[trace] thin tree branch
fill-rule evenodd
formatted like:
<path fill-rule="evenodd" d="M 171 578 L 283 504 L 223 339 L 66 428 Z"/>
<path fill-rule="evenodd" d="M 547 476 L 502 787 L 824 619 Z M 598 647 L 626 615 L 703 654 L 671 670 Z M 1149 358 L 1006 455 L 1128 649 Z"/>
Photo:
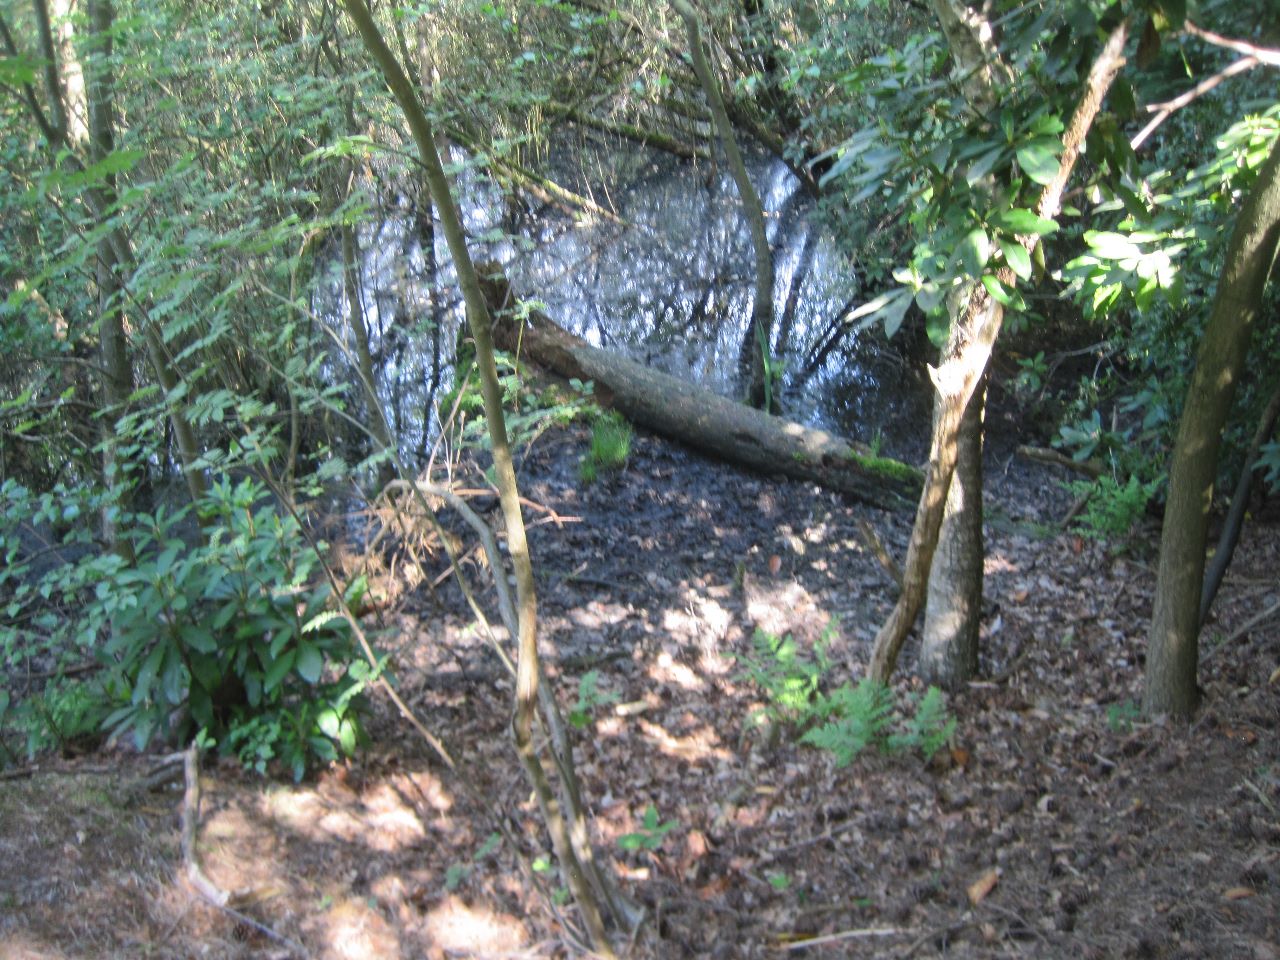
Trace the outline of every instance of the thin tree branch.
<path fill-rule="evenodd" d="M 1280 49 L 1262 47 L 1242 41 L 1228 38 L 1201 28 L 1189 20 L 1184 23 L 1184 31 L 1213 45 L 1229 49 L 1244 55 L 1253 57 L 1263 63 L 1273 66 L 1280 66 Z"/>
<path fill-rule="evenodd" d="M 1155 115 L 1142 130 L 1131 139 L 1130 146 L 1135 152 L 1166 119 L 1179 109 L 1188 105 L 1213 89 L 1227 79 L 1259 65 L 1265 61 L 1254 55 L 1246 55 L 1235 61 L 1219 72 L 1203 80 L 1194 87 L 1177 97 L 1163 103 L 1148 105 L 1147 110 Z"/>

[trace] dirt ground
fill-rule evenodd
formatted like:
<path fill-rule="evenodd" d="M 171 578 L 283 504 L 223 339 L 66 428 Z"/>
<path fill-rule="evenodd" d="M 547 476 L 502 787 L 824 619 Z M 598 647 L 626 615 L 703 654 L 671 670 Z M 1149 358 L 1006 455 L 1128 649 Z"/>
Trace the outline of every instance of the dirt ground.
<path fill-rule="evenodd" d="M 1154 524 L 1117 552 L 1052 529 L 1069 502 L 1054 470 L 995 453 L 988 464 L 988 549 L 982 680 L 948 701 L 959 723 L 952 745 L 927 764 L 918 753 L 865 754 L 844 768 L 790 737 L 766 738 L 750 722 L 762 693 L 740 675 L 756 629 L 791 634 L 805 645 L 831 629 L 832 682 L 859 676 L 895 590 L 858 530 L 863 519 L 901 557 L 911 518 L 867 509 L 810 486 L 745 474 L 641 433 L 627 469 L 584 489 L 575 475 L 586 433 L 574 428 L 540 438 L 523 467 L 524 492 L 531 502 L 545 652 L 559 696 L 572 707 L 582 675 L 597 670 L 603 702 L 578 737 L 578 758 L 601 854 L 648 917 L 620 954 L 636 957 L 1232 957 L 1280 958 L 1280 616 L 1240 629 L 1280 598 L 1280 527 L 1264 520 L 1249 525 L 1205 636 L 1202 711 L 1190 727 L 1142 724 L 1136 714 L 1154 573 Z M 331 958 L 552 957 L 574 955 L 573 918 L 543 861 L 550 849 L 506 733 L 512 685 L 479 638 L 452 584 L 412 583 L 397 558 L 403 583 L 382 631 L 405 699 L 461 763 L 450 773 L 379 698 L 372 703 L 373 746 L 357 760 L 305 781 L 263 780 L 218 763 L 206 768 L 198 850 L 211 881 L 234 894 L 231 911 L 202 903 L 184 878 L 179 841 L 180 783 L 138 787 L 156 757 L 108 749 L 0 781 L 0 960 L 71 958 Z M 618 838 L 643 831 L 648 807 L 668 830 L 651 849 L 622 850 Z M 908 645 L 898 685 L 901 697 L 918 688 Z M 518 844 L 490 839 L 502 823 Z"/>

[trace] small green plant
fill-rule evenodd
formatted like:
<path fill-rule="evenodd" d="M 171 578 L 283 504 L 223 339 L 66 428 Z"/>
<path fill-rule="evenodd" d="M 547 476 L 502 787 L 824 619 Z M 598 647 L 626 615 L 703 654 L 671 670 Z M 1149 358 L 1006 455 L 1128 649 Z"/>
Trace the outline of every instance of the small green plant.
<path fill-rule="evenodd" d="M 582 729 L 590 725 L 594 713 L 598 708 L 615 702 L 620 698 L 614 693 L 602 693 L 599 689 L 599 673 L 595 670 L 590 670 L 580 678 L 577 701 L 568 714 L 569 721 L 575 728 Z"/>
<path fill-rule="evenodd" d="M 445 889 L 451 892 L 457 889 L 471 874 L 475 865 L 495 851 L 501 844 L 501 835 L 494 831 L 485 841 L 468 862 L 455 862 L 446 869 L 445 880 Z M 539 872 L 539 863 L 545 864 L 545 868 L 549 869 L 550 864 L 542 858 L 534 863 L 534 870 Z"/>
<path fill-rule="evenodd" d="M 913 699 L 908 710 L 896 711 L 892 690 L 865 677 L 855 688 L 846 682 L 825 695 L 820 687 L 831 666 L 825 652 L 835 625 L 815 644 L 813 654 L 804 653 L 791 636 L 779 637 L 759 631 L 753 638 L 754 653 L 737 658 L 745 668 L 739 677 L 751 681 L 763 691 L 769 703 L 750 718 L 754 724 L 789 725 L 803 732 L 799 742 L 831 752 L 839 766 L 849 765 L 863 750 L 873 746 L 883 752 L 920 751 L 928 759 L 949 742 L 955 733 L 956 720 L 948 714 L 943 693 L 934 686 Z"/>
<path fill-rule="evenodd" d="M 832 634 L 830 628 L 814 645 L 812 654 L 804 652 L 790 634 L 780 637 L 758 630 L 753 637 L 753 653 L 737 657 L 744 669 L 739 678 L 750 680 L 765 693 L 769 704 L 752 715 L 752 721 L 757 724 L 766 722 L 803 724 L 812 711 L 822 676 L 831 668 L 824 651 Z"/>
<path fill-rule="evenodd" d="M 678 827 L 677 821 L 659 822 L 659 816 L 655 806 L 649 803 L 643 815 L 641 830 L 623 835 L 616 840 L 620 848 L 630 851 L 641 850 L 655 851 L 661 847 L 667 834 Z"/>
<path fill-rule="evenodd" d="M 525 370 L 511 355 L 499 351 L 495 355 L 510 444 L 514 447 L 528 447 L 550 427 L 566 425 L 598 409 L 593 399 L 593 383 L 572 380 L 568 389 L 554 385 L 539 391 L 527 386 Z M 457 409 L 463 421 L 462 438 L 463 443 L 487 449 L 489 438 L 483 412 L 483 399 L 478 377 L 473 374 L 474 352 L 470 347 L 461 350 L 454 370 L 458 385 L 441 399 L 441 408 L 445 410 Z"/>
<path fill-rule="evenodd" d="M 1082 480 L 1069 483 L 1068 488 L 1077 497 L 1088 497 L 1086 505 L 1075 525 L 1076 532 L 1091 539 L 1116 542 L 1125 539 L 1143 514 L 1150 499 L 1159 485 L 1158 480 L 1143 484 L 1136 475 L 1131 475 L 1123 486 L 1110 475 L 1104 475 L 1095 482 Z"/>
<path fill-rule="evenodd" d="M 1014 390 L 1019 396 L 1033 397 L 1041 393 L 1049 376 L 1048 364 L 1043 351 L 1039 351 L 1034 357 L 1025 357 L 1017 360 L 1019 373 L 1014 383 Z"/>
<path fill-rule="evenodd" d="M 888 746 L 887 732 L 891 724 L 893 704 L 892 695 L 887 687 L 865 677 L 856 687 L 844 684 L 820 699 L 814 710 L 817 717 L 827 719 L 823 725 L 810 730 L 801 738 L 801 742 L 832 752 L 839 767 L 846 766 L 869 745 Z"/>
<path fill-rule="evenodd" d="M 630 456 L 634 432 L 630 424 L 617 411 L 609 411 L 597 416 L 593 423 L 590 449 L 580 464 L 580 477 L 586 483 L 591 483 L 603 472 L 620 470 L 626 463 Z"/>
<path fill-rule="evenodd" d="M 792 879 L 786 872 L 771 872 L 766 874 L 766 879 L 772 888 L 776 891 L 780 893 L 784 892 L 790 888 L 792 884 Z"/>
<path fill-rule="evenodd" d="M 1108 728 L 1115 733 L 1127 734 L 1132 731 L 1134 723 L 1141 717 L 1141 711 L 1137 703 L 1132 700 L 1126 700 L 1108 705 L 1106 715 Z"/>
<path fill-rule="evenodd" d="M 907 721 L 905 732 L 889 737 L 889 749 L 913 750 L 919 749 L 928 760 L 952 739 L 956 728 L 956 720 L 947 712 L 944 694 L 936 687 L 930 686 L 916 702 L 914 711 Z"/>

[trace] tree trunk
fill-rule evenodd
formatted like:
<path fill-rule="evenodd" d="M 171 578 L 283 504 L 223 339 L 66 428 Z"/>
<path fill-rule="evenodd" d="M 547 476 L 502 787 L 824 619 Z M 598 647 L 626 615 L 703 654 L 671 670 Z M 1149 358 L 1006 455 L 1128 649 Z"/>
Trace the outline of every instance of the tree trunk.
<path fill-rule="evenodd" d="M 906 464 L 872 455 L 866 447 L 857 447 L 832 435 L 766 414 L 632 361 L 591 346 L 537 313 L 524 328 L 509 319 L 498 322 L 494 338 L 503 349 L 515 351 L 561 376 L 593 381 L 598 396 L 636 423 L 704 452 L 763 473 L 777 473 L 818 483 L 883 508 L 902 508 L 919 492 L 920 473 Z M 490 297 L 505 297 L 505 292 L 489 290 Z"/>
<path fill-rule="evenodd" d="M 693 65 L 711 108 L 716 127 L 737 189 L 751 236 L 755 261 L 755 288 L 751 320 L 744 337 L 743 352 L 748 361 L 745 366 L 749 403 L 762 409 L 775 404 L 766 380 L 769 375 L 766 353 L 771 349 L 773 312 L 773 268 L 762 202 L 750 179 L 719 89 L 703 47 L 697 13 L 686 0 L 671 0 L 672 6 L 685 22 Z"/>
<path fill-rule="evenodd" d="M 925 681 L 954 691 L 976 675 L 983 589 L 984 562 L 982 481 L 983 417 L 986 385 L 984 379 L 970 401 L 959 427 L 957 463 L 948 494 L 941 531 L 928 585 L 926 611 L 919 658 L 919 673 Z"/>
<path fill-rule="evenodd" d="M 365 0 L 343 0 L 343 5 L 407 119 L 463 293 L 468 324 L 473 337 L 501 507 L 516 582 L 518 639 L 516 699 L 512 730 L 515 747 L 537 799 L 565 879 L 582 914 L 593 947 L 602 957 L 614 957 L 606 932 L 598 888 L 605 882 L 588 848 L 579 848 L 585 832 L 570 828 L 585 813 L 577 806 L 573 780 L 562 775 L 560 798 L 551 789 L 533 737 L 533 722 L 539 699 L 539 668 L 537 602 L 532 565 L 502 406 L 502 395 L 494 359 L 491 317 L 469 252 L 461 219 L 440 159 L 431 126 L 412 83 L 381 35 Z M 572 753 L 554 757 L 559 770 L 573 767 Z M 562 802 L 568 807 L 568 824 Z"/>
<path fill-rule="evenodd" d="M 1198 704 L 1197 676 L 1199 616 L 1207 532 L 1222 429 L 1228 414 L 1280 238 L 1280 141 L 1276 142 L 1238 216 L 1184 406 L 1170 472 L 1170 486 L 1163 527 L 1156 592 L 1147 661 L 1143 707 L 1147 715 L 1169 714 L 1178 718 L 1188 718 Z"/>
<path fill-rule="evenodd" d="M 986 368 L 1003 320 L 1003 308 L 977 283 L 963 307 L 954 314 L 948 341 L 938 368 L 929 371 L 937 392 L 929 463 L 904 566 L 903 587 L 897 603 L 875 639 L 868 676 L 884 684 L 890 679 L 902 646 L 925 599 L 928 580 L 957 458 L 957 437 L 962 416 Z M 1062 194 L 1107 91 L 1124 62 L 1123 51 L 1128 34 L 1128 20 L 1116 26 L 1092 66 L 1082 96 L 1063 135 L 1063 150 L 1057 175 L 1042 189 L 1037 208 L 1038 215 L 1052 220 L 1061 208 Z M 935 0 L 945 25 L 950 14 L 969 9 L 955 6 L 955 0 Z M 1017 284 L 1015 274 L 1006 266 L 995 275 L 1001 284 L 1011 288 Z M 1027 250 L 1035 249 L 1036 237 L 1018 238 Z"/>
<path fill-rule="evenodd" d="M 134 473 L 120 460 L 114 427 L 134 390 L 134 378 L 124 321 L 124 296 L 111 243 L 104 239 L 97 244 L 96 276 L 102 397 L 108 415 L 103 418 L 103 468 L 107 483 L 114 492 L 111 506 L 103 511 L 103 533 L 113 550 L 131 564 L 135 557 L 132 542 L 121 534 L 118 517 L 133 510 L 136 491 L 146 467 L 141 463 L 133 464 Z M 114 147 L 114 86 L 111 60 L 113 11 L 110 0 L 88 0 L 87 11 L 92 51 L 83 53 L 82 90 L 88 122 L 88 144 L 90 163 L 100 162 Z M 116 187 L 114 176 L 107 176 L 106 187 L 114 193 Z M 77 111 L 71 106 L 67 112 L 73 116 Z"/>
<path fill-rule="evenodd" d="M 1261 418 L 1243 462 L 1242 468 L 1211 564 L 1205 576 L 1201 596 L 1199 620 L 1201 628 L 1207 620 L 1211 608 L 1234 553 L 1246 514 L 1254 475 L 1259 465 L 1258 456 L 1260 449 L 1271 435 L 1280 416 L 1280 386 L 1277 386 Z"/>

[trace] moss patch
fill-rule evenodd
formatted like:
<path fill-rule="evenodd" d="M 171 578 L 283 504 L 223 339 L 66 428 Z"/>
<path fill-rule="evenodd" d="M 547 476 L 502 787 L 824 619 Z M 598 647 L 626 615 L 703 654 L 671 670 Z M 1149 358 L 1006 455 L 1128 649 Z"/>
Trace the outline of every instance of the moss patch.
<path fill-rule="evenodd" d="M 924 474 L 918 469 L 908 464 L 889 458 L 872 455 L 865 455 L 851 449 L 849 456 L 851 460 L 864 470 L 885 476 L 890 479 L 904 483 L 919 483 L 923 481 Z"/>

